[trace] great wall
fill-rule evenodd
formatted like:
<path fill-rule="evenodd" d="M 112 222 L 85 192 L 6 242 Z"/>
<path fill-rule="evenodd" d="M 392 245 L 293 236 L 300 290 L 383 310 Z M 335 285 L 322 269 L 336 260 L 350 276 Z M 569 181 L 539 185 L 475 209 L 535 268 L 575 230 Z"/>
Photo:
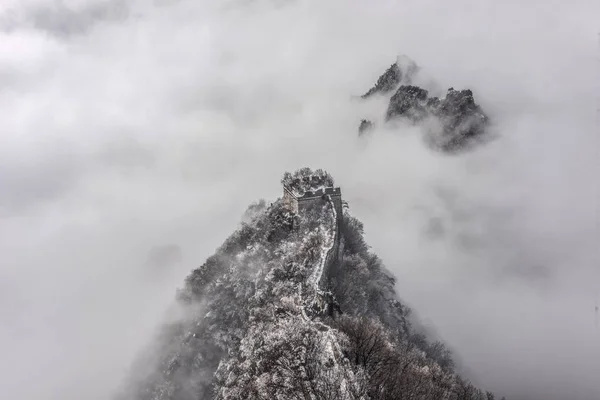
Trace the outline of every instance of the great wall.
<path fill-rule="evenodd" d="M 340 227 L 343 217 L 343 203 L 341 195 L 341 189 L 338 187 L 322 187 L 315 190 L 310 190 L 305 192 L 301 195 L 296 195 L 294 191 L 284 185 L 283 187 L 284 191 L 283 200 L 289 211 L 297 215 L 301 214 L 304 210 L 315 204 L 328 202 L 331 206 L 335 222 L 333 243 L 327 250 L 322 265 L 318 266 L 314 280 L 316 296 L 314 307 L 319 312 L 323 312 L 327 309 L 329 313 L 332 313 L 332 308 L 335 301 L 331 296 L 329 292 L 329 283 L 328 279 L 330 270 L 338 261 L 341 248 Z"/>

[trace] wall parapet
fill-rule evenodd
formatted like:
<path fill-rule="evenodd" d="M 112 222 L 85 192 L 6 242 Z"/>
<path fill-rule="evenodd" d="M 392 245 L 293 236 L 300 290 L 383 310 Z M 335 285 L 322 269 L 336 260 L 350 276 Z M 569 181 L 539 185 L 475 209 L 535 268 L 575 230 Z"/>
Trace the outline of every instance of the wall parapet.
<path fill-rule="evenodd" d="M 301 205 L 314 203 L 314 202 L 322 199 L 325 200 L 331 199 L 334 203 L 337 212 L 342 213 L 341 189 L 338 187 L 323 187 L 307 191 L 300 195 L 284 185 L 284 197 L 283 195 L 284 202 L 290 211 L 297 213 Z"/>

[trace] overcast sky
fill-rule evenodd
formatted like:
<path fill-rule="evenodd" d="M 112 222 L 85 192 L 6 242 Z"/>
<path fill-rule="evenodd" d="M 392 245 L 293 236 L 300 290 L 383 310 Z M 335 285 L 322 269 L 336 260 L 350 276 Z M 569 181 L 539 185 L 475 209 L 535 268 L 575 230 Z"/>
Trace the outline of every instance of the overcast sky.
<path fill-rule="evenodd" d="M 284 171 L 306 166 L 328 169 L 340 185 L 353 213 L 364 222 L 368 241 L 398 278 L 399 295 L 455 350 L 462 369 L 476 383 L 516 399 L 600 399 L 600 330 L 594 322 L 595 296 L 600 295 L 599 204 L 600 145 L 595 112 L 600 94 L 600 49 L 598 41 L 600 6 L 597 1 L 339 0 L 260 1 L 186 0 L 0 0 L 0 353 L 0 388 L 13 399 L 106 399 L 123 376 L 135 352 L 149 339 L 187 273 L 202 262 L 236 227 L 247 205 L 261 197 L 272 201 L 280 195 L 279 180 Z M 367 90 L 400 53 L 408 55 L 422 67 L 420 79 L 428 89 L 470 88 L 493 121 L 494 141 L 460 157 L 444 157 L 424 147 L 419 129 L 399 126 L 377 130 L 365 141 L 357 138 L 357 126 L 363 116 L 378 118 L 386 111 L 383 98 L 361 103 L 353 97 Z M 169 266 L 150 265 L 146 259 L 158 245 L 181 249 L 181 259 Z"/>

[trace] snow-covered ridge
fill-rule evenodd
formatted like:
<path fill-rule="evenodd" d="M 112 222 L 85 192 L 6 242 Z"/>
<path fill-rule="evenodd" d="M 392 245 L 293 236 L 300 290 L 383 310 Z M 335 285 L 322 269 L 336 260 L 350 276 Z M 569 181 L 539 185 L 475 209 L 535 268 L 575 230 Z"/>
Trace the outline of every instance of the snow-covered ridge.
<path fill-rule="evenodd" d="M 424 337 L 414 344 L 404 307 L 396 297 L 393 278 L 364 242 L 362 224 L 343 209 L 339 196 L 325 196 L 294 212 L 281 198 L 268 206 L 265 202 L 251 207 L 253 213 L 204 264 L 191 273 L 178 297 L 180 304 L 189 311 L 185 319 L 166 326 L 158 341 L 149 349 L 155 368 L 143 362 L 140 370 L 151 370 L 147 377 L 135 377 L 127 392 L 116 400 L 259 400 L 268 399 L 291 400 L 357 400 L 405 398 L 405 393 L 422 393 L 411 397 L 415 400 L 443 399 L 454 400 L 453 392 L 463 384 L 443 365 L 431 358 L 432 351 L 443 352 L 443 347 L 429 347 Z M 365 347 L 358 341 L 367 339 L 378 345 L 377 356 L 386 362 L 375 366 L 358 354 Z M 381 368 L 385 371 L 386 381 L 378 375 Z M 465 400 L 478 400 L 482 397 L 464 397 Z M 303 178 L 302 174 L 289 175 Z"/>

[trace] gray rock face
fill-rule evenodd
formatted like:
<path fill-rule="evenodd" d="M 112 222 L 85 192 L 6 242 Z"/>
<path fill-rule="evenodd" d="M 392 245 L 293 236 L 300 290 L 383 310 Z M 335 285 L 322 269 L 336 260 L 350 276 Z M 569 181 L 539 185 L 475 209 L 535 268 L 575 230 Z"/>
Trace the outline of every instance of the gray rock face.
<path fill-rule="evenodd" d="M 456 91 L 452 87 L 448 91 L 445 98 L 429 97 L 427 91 L 416 86 L 401 86 L 391 98 L 386 115 L 386 120 L 397 118 L 407 118 L 414 123 L 418 123 L 429 117 L 438 118 L 441 124 L 441 131 L 432 133 L 429 138 L 430 144 L 445 151 L 457 150 L 467 146 L 469 139 L 485 134 L 485 129 L 488 123 L 488 118 L 476 103 L 471 90 Z"/>
<path fill-rule="evenodd" d="M 364 94 L 361 97 L 365 99 L 376 94 L 385 94 L 390 92 L 397 88 L 401 84 L 410 84 L 413 75 L 418 71 L 418 67 L 416 63 L 405 55 L 403 55 L 398 57 L 396 62 L 389 67 L 378 79 L 375 85 Z"/>
<path fill-rule="evenodd" d="M 401 77 L 401 72 L 397 64 L 392 64 L 385 72 L 384 74 L 379 77 L 375 85 L 364 94 L 360 97 L 364 98 L 368 98 L 377 93 L 382 94 L 387 93 L 393 90 L 400 83 Z"/>
<path fill-rule="evenodd" d="M 399 87 L 395 94 L 391 97 L 386 114 L 386 121 L 396 117 L 407 117 L 416 122 L 420 121 L 428 115 L 428 109 L 427 105 L 428 95 L 427 91 L 416 86 L 403 85 Z"/>
<path fill-rule="evenodd" d="M 362 119 L 359 128 L 359 135 L 361 135 L 367 132 L 373 128 L 373 126 L 374 126 L 372 121 L 364 119 Z"/>
<path fill-rule="evenodd" d="M 430 107 L 431 112 L 442 121 L 443 130 L 442 135 L 443 143 L 441 143 L 444 150 L 455 150 L 465 147 L 470 139 L 483 135 L 489 122 L 489 118 L 484 113 L 475 101 L 471 90 L 463 90 L 457 91 L 450 87 L 444 99 L 440 100 L 436 98 L 429 99 Z"/>

